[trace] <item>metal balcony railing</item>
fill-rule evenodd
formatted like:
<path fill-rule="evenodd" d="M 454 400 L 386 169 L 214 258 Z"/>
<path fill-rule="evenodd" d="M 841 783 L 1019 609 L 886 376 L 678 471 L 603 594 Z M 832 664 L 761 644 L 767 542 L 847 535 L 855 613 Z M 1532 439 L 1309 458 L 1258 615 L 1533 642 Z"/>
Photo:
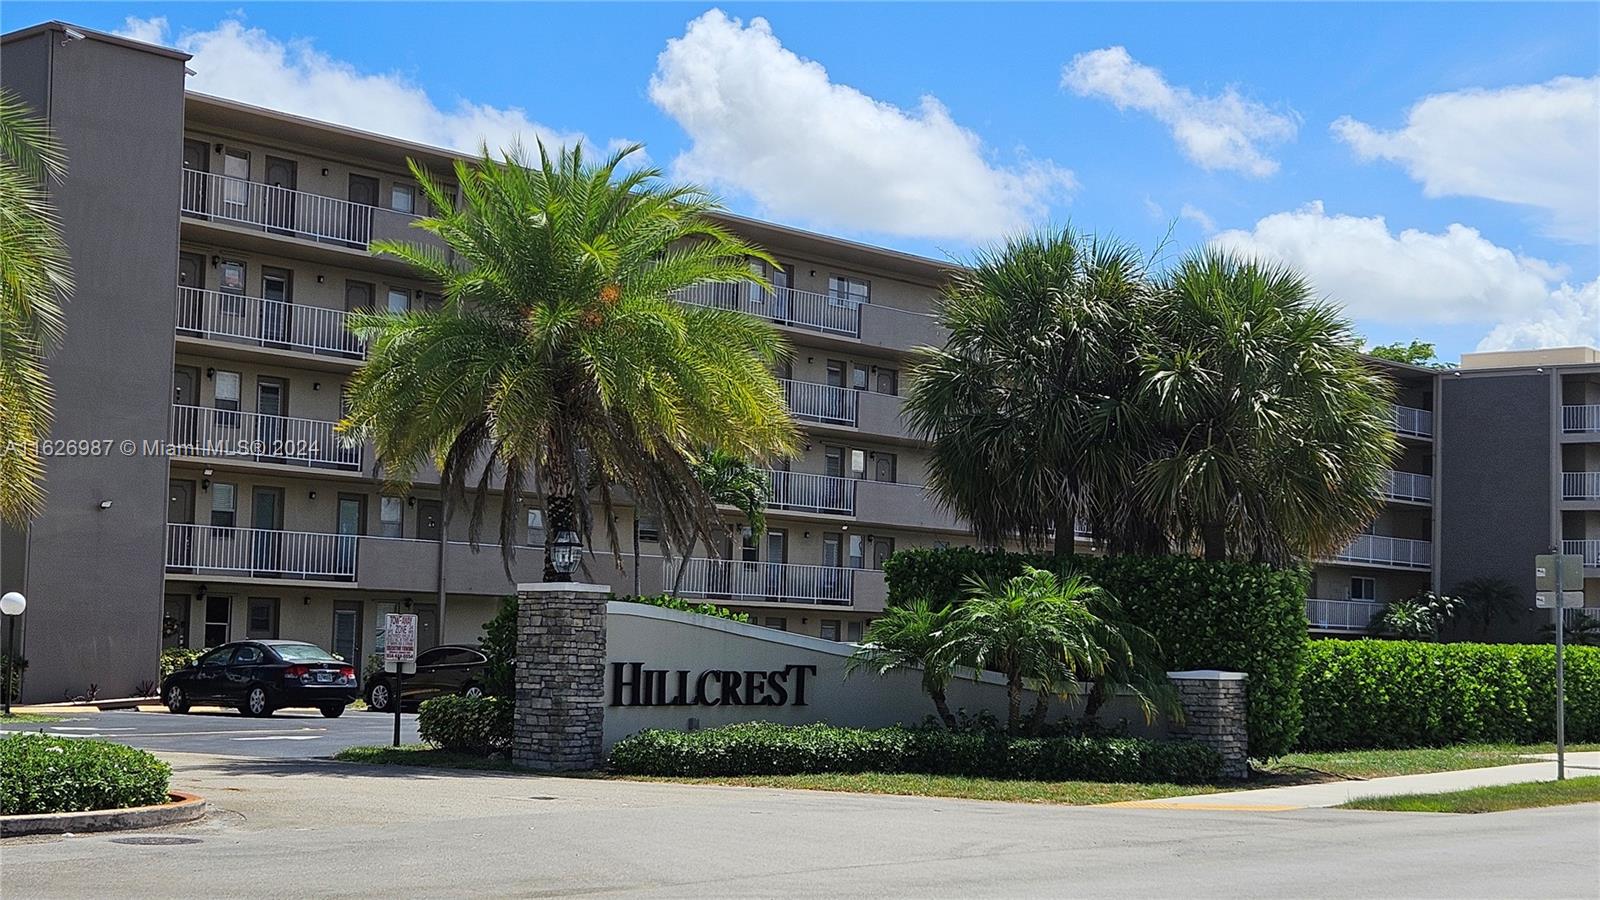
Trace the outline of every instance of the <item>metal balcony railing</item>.
<path fill-rule="evenodd" d="M 1562 472 L 1562 494 L 1564 500 L 1587 500 L 1600 499 L 1600 472 Z"/>
<path fill-rule="evenodd" d="M 1344 548 L 1334 554 L 1333 559 L 1338 561 L 1422 569 L 1431 568 L 1431 542 L 1378 535 L 1364 534 L 1359 536 Z"/>
<path fill-rule="evenodd" d="M 1432 502 L 1432 479 L 1429 475 L 1390 470 L 1389 469 L 1383 495 L 1392 499 L 1419 502 Z"/>
<path fill-rule="evenodd" d="M 1588 539 L 1562 541 L 1562 553 L 1567 554 L 1578 555 L 1582 557 L 1584 567 L 1589 568 L 1600 567 L 1600 540 Z"/>
<path fill-rule="evenodd" d="M 1562 410 L 1563 420 L 1563 432 L 1568 433 L 1593 433 L 1600 432 L 1600 405 L 1565 405 Z"/>
<path fill-rule="evenodd" d="M 856 511 L 856 480 L 843 477 L 773 470 L 769 472 L 771 492 L 769 508 L 787 510 L 854 515 Z"/>
<path fill-rule="evenodd" d="M 228 573 L 236 575 L 314 580 L 355 581 L 358 537 L 346 535 L 177 523 L 169 523 L 167 530 L 166 565 L 168 572 L 188 574 Z"/>
<path fill-rule="evenodd" d="M 785 379 L 778 379 L 784 390 L 786 402 L 793 418 L 804 421 L 853 426 L 858 425 L 857 402 L 857 390 L 829 385 Z"/>
<path fill-rule="evenodd" d="M 1384 607 L 1382 602 L 1359 600 L 1331 600 L 1308 598 L 1306 602 L 1306 615 L 1311 628 L 1330 631 L 1363 632 L 1370 630 L 1372 621 Z"/>
<path fill-rule="evenodd" d="M 375 207 L 343 200 L 187 168 L 183 173 L 181 208 L 183 213 L 214 220 L 264 228 L 269 231 L 313 240 L 337 242 L 365 249 L 372 238 Z"/>
<path fill-rule="evenodd" d="M 361 471 L 363 453 L 360 444 L 345 443 L 335 435 L 335 423 L 330 421 L 225 410 L 191 405 L 173 404 L 171 437 L 174 453 L 178 455 L 243 460 L 292 466 L 353 471 Z"/>
<path fill-rule="evenodd" d="M 178 286 L 177 334 L 196 337 L 246 343 L 263 347 L 315 354 L 337 355 L 356 360 L 365 359 L 365 343 L 347 329 L 349 317 L 345 311 L 245 296 L 240 294 Z"/>
<path fill-rule="evenodd" d="M 727 284 L 703 283 L 680 291 L 677 296 L 680 301 L 701 306 L 741 311 L 776 323 L 825 333 L 856 337 L 860 334 L 859 302 L 788 288 L 763 289 L 748 283 Z"/>
<path fill-rule="evenodd" d="M 731 600 L 788 602 L 802 604 L 848 606 L 853 604 L 856 569 L 813 565 L 696 558 L 688 560 L 681 583 L 673 593 L 685 596 Z M 665 582 L 670 584 L 676 573 L 675 563 L 666 565 Z"/>
<path fill-rule="evenodd" d="M 1399 434 L 1420 437 L 1433 437 L 1433 413 L 1428 410 L 1396 405 L 1392 406 L 1394 430 Z"/>

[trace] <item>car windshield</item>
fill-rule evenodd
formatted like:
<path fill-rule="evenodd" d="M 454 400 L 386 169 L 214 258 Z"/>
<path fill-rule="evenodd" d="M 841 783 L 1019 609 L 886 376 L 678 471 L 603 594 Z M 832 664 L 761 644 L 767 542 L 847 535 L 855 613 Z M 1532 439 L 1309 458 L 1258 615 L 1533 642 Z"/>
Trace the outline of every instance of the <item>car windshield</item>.
<path fill-rule="evenodd" d="M 338 661 L 335 657 L 317 646 L 306 644 L 286 644 L 273 646 L 275 651 L 280 658 L 286 661 Z"/>

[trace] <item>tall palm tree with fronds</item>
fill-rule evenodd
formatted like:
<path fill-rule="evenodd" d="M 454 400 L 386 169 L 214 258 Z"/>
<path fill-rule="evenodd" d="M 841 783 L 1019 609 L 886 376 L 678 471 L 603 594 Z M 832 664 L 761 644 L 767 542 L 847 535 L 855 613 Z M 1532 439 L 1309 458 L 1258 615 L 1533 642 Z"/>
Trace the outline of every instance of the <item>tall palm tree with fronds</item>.
<path fill-rule="evenodd" d="M 1389 414 L 1394 387 L 1361 359 L 1350 323 L 1330 304 L 1316 300 L 1306 279 L 1294 270 L 1207 247 L 1186 257 L 1166 276 L 1145 321 L 1138 392 L 1159 437 L 1140 448 L 1141 468 L 1128 505 L 1161 522 L 1176 548 L 1199 547 L 1208 559 L 1243 558 L 1281 563 L 1324 555 L 1342 545 L 1379 512 L 1384 472 L 1399 449 Z"/>
<path fill-rule="evenodd" d="M 983 252 L 945 289 L 940 315 L 950 334 L 944 347 L 925 349 L 919 356 L 905 412 L 912 428 L 931 444 L 928 482 L 942 502 L 969 522 L 980 540 L 994 546 L 1011 537 L 1033 548 L 1054 541 L 1057 552 L 1072 552 L 1075 519 L 1092 508 L 1104 485 L 1126 482 L 1133 474 L 1126 446 L 1140 434 L 1139 408 L 1132 403 L 1131 317 L 1143 309 L 1148 287 L 1142 256 L 1126 244 L 1066 230 L 1015 237 L 998 249 Z"/>
<path fill-rule="evenodd" d="M 65 331 L 64 305 L 73 289 L 68 253 L 48 197 L 50 183 L 59 183 L 66 175 L 66 158 L 45 122 L 35 116 L 16 94 L 0 89 L 0 521 L 20 525 L 38 514 L 44 505 L 43 465 L 34 448 L 49 435 L 53 397 L 43 360 L 60 343 Z"/>
<path fill-rule="evenodd" d="M 929 696 L 942 723 L 949 729 L 955 729 L 958 723 L 948 704 L 946 691 L 955 674 L 956 654 L 960 648 L 951 638 L 949 628 L 954 607 L 935 608 L 924 598 L 905 605 L 890 607 L 869 624 L 860 645 L 847 662 L 846 675 L 865 669 L 882 676 L 897 668 L 920 667 L 921 687 Z"/>
<path fill-rule="evenodd" d="M 424 460 L 437 463 L 451 501 L 468 502 L 468 471 L 481 464 L 485 470 L 470 494 L 472 540 L 477 541 L 496 474 L 502 475 L 499 540 L 509 572 L 521 498 L 536 489 L 541 496 L 547 524 L 545 577 L 556 576 L 547 551 L 559 533 L 572 530 L 593 546 L 591 497 L 598 498 L 610 549 L 618 548 L 611 492 L 618 486 L 660 517 L 663 538 L 678 547 L 713 534 L 715 505 L 694 477 L 694 464 L 706 447 L 757 460 L 789 453 L 795 433 L 771 368 L 785 348 L 772 326 L 738 312 L 681 304 L 673 294 L 697 283 L 759 282 L 749 263 L 769 256 L 710 220 L 719 205 L 698 186 L 665 183 L 656 168 L 623 166 L 639 146 L 627 147 L 594 164 L 576 147 L 552 155 L 541 145 L 535 160 L 519 149 L 453 167 L 461 202 L 416 162 L 410 167 L 436 213 L 415 223 L 448 245 L 450 256 L 404 240 L 374 242 L 374 250 L 404 260 L 443 289 L 440 310 L 358 314 L 351 327 L 369 337 L 369 359 L 351 383 L 345 433 L 370 435 L 390 478 L 403 482 Z"/>

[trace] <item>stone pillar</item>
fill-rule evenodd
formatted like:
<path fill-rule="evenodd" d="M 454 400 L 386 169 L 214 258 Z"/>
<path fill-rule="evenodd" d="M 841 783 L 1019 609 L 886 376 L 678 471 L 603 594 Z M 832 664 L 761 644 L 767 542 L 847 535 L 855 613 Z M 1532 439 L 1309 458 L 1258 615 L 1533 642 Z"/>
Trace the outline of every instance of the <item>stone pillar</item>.
<path fill-rule="evenodd" d="M 1168 673 L 1179 693 L 1185 713 L 1185 725 L 1172 728 L 1172 737 L 1199 741 L 1215 748 L 1222 756 L 1224 778 L 1243 779 L 1249 776 L 1248 755 L 1246 673 L 1213 670 L 1195 670 Z"/>
<path fill-rule="evenodd" d="M 514 726 L 511 757 L 514 764 L 543 771 L 580 771 L 598 768 L 602 761 L 602 738 L 606 644 L 606 604 L 611 593 L 609 586 L 577 583 L 536 583 L 518 585 Z"/>

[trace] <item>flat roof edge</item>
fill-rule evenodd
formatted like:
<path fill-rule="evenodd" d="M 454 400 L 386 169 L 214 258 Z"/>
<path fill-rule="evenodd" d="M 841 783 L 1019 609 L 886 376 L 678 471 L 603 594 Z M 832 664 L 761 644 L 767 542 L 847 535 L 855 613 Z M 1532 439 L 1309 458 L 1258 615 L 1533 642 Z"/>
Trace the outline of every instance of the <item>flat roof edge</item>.
<path fill-rule="evenodd" d="M 56 20 L 50 20 L 0 35 L 0 43 L 8 43 L 50 32 L 64 32 L 68 29 L 83 34 L 84 38 L 151 53 L 185 62 L 191 59 L 192 55 L 175 49 L 132 39 Z"/>

